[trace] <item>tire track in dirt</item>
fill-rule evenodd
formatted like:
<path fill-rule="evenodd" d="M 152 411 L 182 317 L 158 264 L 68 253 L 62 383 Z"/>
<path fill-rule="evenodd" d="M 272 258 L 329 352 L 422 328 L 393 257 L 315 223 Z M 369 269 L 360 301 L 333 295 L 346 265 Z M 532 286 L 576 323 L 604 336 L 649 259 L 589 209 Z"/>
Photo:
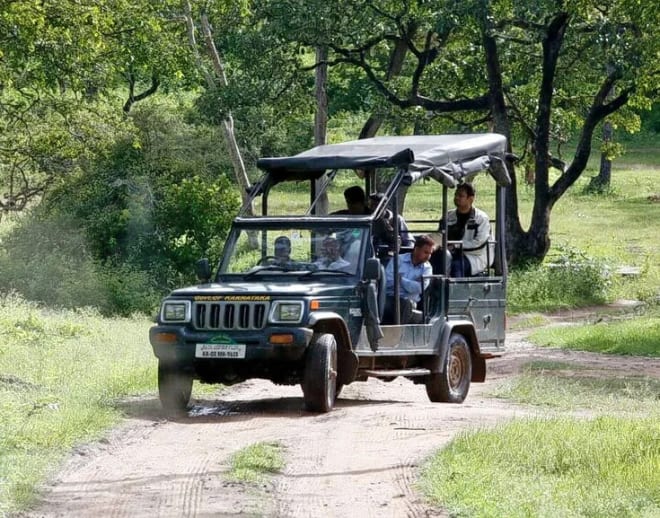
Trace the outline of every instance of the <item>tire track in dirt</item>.
<path fill-rule="evenodd" d="M 441 512 L 430 507 L 418 493 L 415 486 L 422 462 L 433 451 L 450 440 L 458 430 L 474 425 L 474 419 L 463 415 L 470 405 L 439 405 L 428 402 L 423 385 L 414 385 L 405 379 L 387 383 L 371 380 L 346 387 L 332 414 L 316 418 L 302 430 L 303 435 L 287 446 L 287 471 L 276 478 L 275 492 L 278 496 L 277 516 L 298 517 L 318 516 L 411 517 L 444 516 Z M 516 411 L 509 412 L 501 408 L 483 421 L 497 421 L 510 418 Z M 481 403 L 466 411 L 476 414 L 488 413 L 487 404 Z M 318 453 L 319 445 L 323 445 L 323 454 Z"/>
<path fill-rule="evenodd" d="M 443 516 L 426 504 L 416 491 L 415 484 L 421 462 L 435 449 L 450 440 L 456 431 L 478 423 L 510 418 L 511 411 L 492 412 L 493 401 L 456 405 L 429 404 L 423 387 L 402 379 L 387 383 L 371 380 L 347 387 L 335 410 L 329 414 L 317 415 L 303 412 L 300 387 L 275 387 L 268 382 L 251 381 L 222 393 L 219 400 L 198 400 L 188 416 L 169 421 L 161 419 L 158 403 L 152 400 L 150 408 L 139 408 L 127 426 L 118 430 L 103 444 L 73 459 L 45 493 L 42 505 L 24 516 L 59 517 L 133 516 L 138 517 L 221 516 L 240 515 L 295 518 L 313 516 L 414 517 Z M 227 481 L 229 459 L 234 452 L 260 441 L 277 441 L 284 446 L 286 469 L 269 483 L 253 486 Z"/>

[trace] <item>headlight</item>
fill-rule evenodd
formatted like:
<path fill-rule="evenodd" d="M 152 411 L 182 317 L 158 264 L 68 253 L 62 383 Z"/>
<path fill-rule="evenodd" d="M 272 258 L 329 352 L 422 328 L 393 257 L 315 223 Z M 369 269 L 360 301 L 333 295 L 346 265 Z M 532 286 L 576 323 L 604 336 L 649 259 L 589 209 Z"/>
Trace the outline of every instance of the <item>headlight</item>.
<path fill-rule="evenodd" d="M 189 322 L 191 318 L 191 305 L 190 301 L 165 301 L 162 306 L 161 311 L 161 321 L 165 323 L 180 323 Z"/>
<path fill-rule="evenodd" d="M 299 323 L 302 317 L 304 305 L 302 301 L 275 301 L 271 309 L 269 320 L 274 323 Z"/>

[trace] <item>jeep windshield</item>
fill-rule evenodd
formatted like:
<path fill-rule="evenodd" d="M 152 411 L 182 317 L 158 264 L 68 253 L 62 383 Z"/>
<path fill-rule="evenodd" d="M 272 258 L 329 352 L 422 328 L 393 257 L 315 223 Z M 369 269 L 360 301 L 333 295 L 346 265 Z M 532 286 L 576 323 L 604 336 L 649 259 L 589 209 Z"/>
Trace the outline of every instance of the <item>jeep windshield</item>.
<path fill-rule="evenodd" d="M 318 275 L 350 276 L 357 275 L 366 229 L 314 225 L 314 229 L 297 226 L 284 226 L 280 224 L 272 227 L 248 228 L 235 228 L 229 238 L 225 253 L 220 265 L 219 275 L 261 276 L 266 275 L 287 276 L 303 274 L 310 277 Z"/>

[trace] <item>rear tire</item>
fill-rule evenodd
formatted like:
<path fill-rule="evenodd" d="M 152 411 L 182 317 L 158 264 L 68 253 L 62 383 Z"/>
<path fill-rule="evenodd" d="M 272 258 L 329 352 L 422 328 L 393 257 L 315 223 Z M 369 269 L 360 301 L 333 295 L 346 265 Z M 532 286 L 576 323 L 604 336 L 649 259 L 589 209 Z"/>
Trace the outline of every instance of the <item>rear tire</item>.
<path fill-rule="evenodd" d="M 304 376 L 302 386 L 305 406 L 307 410 L 314 412 L 328 412 L 333 408 L 337 391 L 337 348 L 335 339 L 332 334 L 315 334 L 308 348 L 307 352 Z"/>
<path fill-rule="evenodd" d="M 449 349 L 446 360 L 444 365 L 443 372 L 429 375 L 426 382 L 427 395 L 432 402 L 462 403 L 467 396 L 469 390 L 472 373 L 472 366 L 470 350 L 464 336 L 456 333 L 451 333 L 449 341 Z"/>
<path fill-rule="evenodd" d="M 180 413 L 186 410 L 188 404 L 191 396 L 193 380 L 192 374 L 178 369 L 176 365 L 168 364 L 159 361 L 158 368 L 158 379 L 159 399 L 164 410 L 168 413 Z"/>

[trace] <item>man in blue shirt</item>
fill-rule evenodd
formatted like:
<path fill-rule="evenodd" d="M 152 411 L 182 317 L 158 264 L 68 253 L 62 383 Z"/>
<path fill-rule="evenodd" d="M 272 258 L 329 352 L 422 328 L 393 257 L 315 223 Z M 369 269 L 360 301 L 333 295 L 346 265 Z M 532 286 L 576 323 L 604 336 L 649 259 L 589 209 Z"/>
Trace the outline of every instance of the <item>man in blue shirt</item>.
<path fill-rule="evenodd" d="M 429 284 L 428 276 L 432 275 L 432 269 L 429 259 L 433 251 L 435 244 L 432 238 L 426 234 L 416 237 L 413 252 L 399 255 L 400 303 L 400 324 L 421 323 L 421 314 L 415 310 L 424 290 Z M 389 322 L 394 321 L 394 310 L 395 306 L 394 295 L 394 264 L 391 260 L 386 267 L 386 289 L 387 297 L 384 321 Z"/>

